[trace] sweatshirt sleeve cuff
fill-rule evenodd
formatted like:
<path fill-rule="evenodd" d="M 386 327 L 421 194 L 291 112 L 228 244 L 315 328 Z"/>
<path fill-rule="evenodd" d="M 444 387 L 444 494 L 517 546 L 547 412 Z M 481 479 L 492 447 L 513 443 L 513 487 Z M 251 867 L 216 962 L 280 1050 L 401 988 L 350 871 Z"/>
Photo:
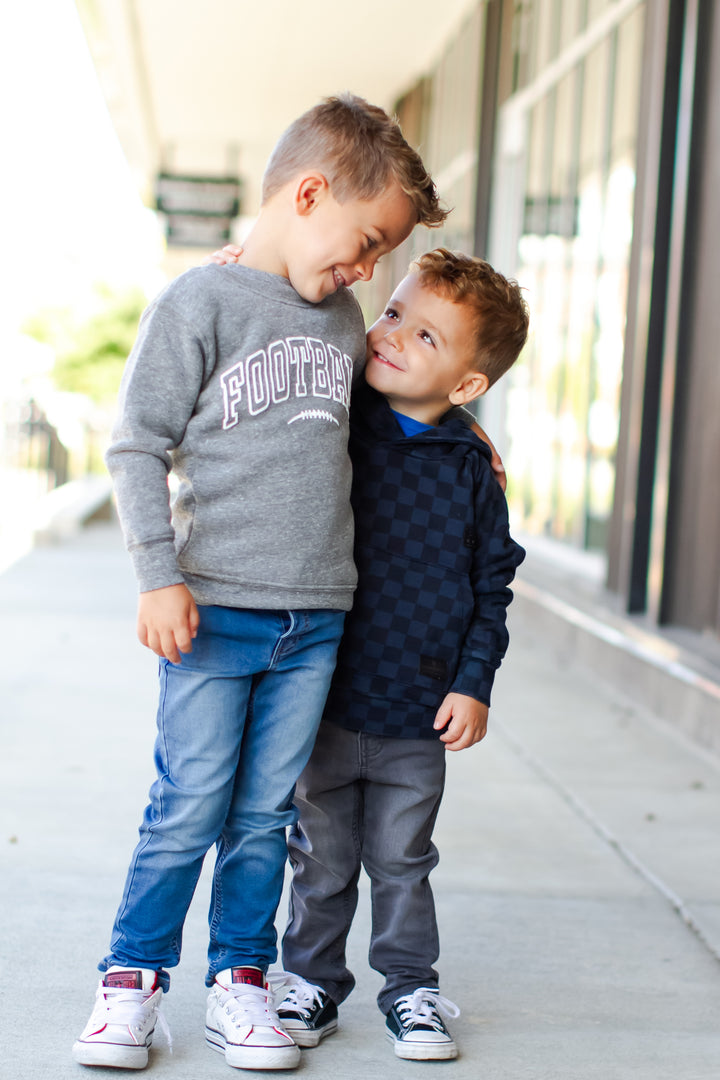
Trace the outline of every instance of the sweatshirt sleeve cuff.
<path fill-rule="evenodd" d="M 147 592 L 177 584 L 184 584 L 184 577 L 178 567 L 173 541 L 160 541 L 139 546 L 130 551 L 131 556 L 140 592 Z"/>

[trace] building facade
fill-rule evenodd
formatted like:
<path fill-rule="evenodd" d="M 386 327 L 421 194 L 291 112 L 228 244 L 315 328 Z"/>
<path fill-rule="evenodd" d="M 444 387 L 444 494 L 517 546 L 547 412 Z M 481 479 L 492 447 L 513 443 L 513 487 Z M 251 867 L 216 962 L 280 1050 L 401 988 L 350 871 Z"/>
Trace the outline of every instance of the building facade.
<path fill-rule="evenodd" d="M 607 588 L 622 608 L 659 626 L 678 626 L 720 639 L 720 423 L 720 368 L 714 348 L 720 337 L 720 307 L 713 294 L 719 276 L 717 186 L 720 162 L 720 14 L 711 0 L 489 0 L 469 14 L 437 65 L 403 95 L 396 107 L 406 134 L 421 150 L 453 214 L 436 234 L 420 230 L 382 268 L 365 303 L 373 315 L 415 251 L 441 243 L 483 255 L 524 287 L 531 311 L 531 338 L 519 362 L 490 394 L 480 416 L 501 448 L 510 478 L 508 496 L 516 528 L 604 558 Z"/>

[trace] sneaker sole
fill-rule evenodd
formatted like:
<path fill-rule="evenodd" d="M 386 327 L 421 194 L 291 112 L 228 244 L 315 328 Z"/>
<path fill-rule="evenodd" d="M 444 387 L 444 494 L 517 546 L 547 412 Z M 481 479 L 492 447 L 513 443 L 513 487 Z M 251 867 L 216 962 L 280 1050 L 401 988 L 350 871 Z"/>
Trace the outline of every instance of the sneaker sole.
<path fill-rule="evenodd" d="M 397 1040 L 391 1032 L 387 1032 L 387 1037 L 394 1045 L 395 1056 L 407 1060 L 451 1060 L 458 1056 L 457 1047 L 452 1043 L 448 1044 L 414 1043 Z"/>
<path fill-rule="evenodd" d="M 331 1021 L 319 1029 L 312 1030 L 304 1027 L 300 1027 L 296 1028 L 288 1024 L 287 1020 L 281 1018 L 284 1028 L 291 1037 L 297 1046 L 304 1048 L 313 1048 L 317 1046 L 321 1040 L 337 1031 L 338 1025 L 337 1019 Z"/>
<path fill-rule="evenodd" d="M 301 1058 L 300 1049 L 294 1042 L 287 1046 L 272 1047 L 256 1046 L 243 1046 L 228 1044 L 221 1033 L 206 1027 L 206 1042 L 210 1048 L 224 1055 L 227 1063 L 230 1067 L 257 1070 L 289 1069 L 298 1066 Z"/>
<path fill-rule="evenodd" d="M 146 1067 L 148 1063 L 148 1047 L 144 1046 L 134 1047 L 108 1043 L 94 1043 L 78 1041 L 72 1046 L 72 1054 L 75 1061 L 80 1064 L 88 1066 L 114 1067 L 128 1069 L 141 1069 Z"/>

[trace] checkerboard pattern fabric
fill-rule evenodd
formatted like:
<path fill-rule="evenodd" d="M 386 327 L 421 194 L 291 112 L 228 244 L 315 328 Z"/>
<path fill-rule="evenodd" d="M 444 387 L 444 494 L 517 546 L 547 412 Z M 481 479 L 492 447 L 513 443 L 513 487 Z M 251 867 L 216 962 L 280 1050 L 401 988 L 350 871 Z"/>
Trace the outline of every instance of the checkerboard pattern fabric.
<path fill-rule="evenodd" d="M 347 618 L 325 717 L 348 728 L 395 737 L 438 738 L 432 726 L 438 708 L 448 691 L 464 693 L 488 704 L 494 675 L 507 648 L 506 609 L 513 595 L 508 587 L 525 552 L 509 536 L 506 501 L 489 464 L 489 450 L 456 418 L 411 438 L 405 437 L 382 396 L 364 385 L 354 393 L 350 448 L 353 461 L 353 502 L 356 526 L 355 555 L 359 577 L 353 608 Z"/>

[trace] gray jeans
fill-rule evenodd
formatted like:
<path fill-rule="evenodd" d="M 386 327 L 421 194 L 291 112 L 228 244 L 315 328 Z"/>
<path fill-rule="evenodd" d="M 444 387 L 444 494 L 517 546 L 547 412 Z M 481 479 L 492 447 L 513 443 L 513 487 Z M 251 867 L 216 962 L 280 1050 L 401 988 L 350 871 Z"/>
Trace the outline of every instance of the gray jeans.
<path fill-rule="evenodd" d="M 381 1012 L 387 1013 L 397 997 L 423 986 L 438 986 L 438 976 L 433 967 L 440 952 L 434 902 L 428 877 L 439 858 L 431 839 L 443 791 L 445 772 L 445 747 L 439 740 L 399 739 L 353 732 L 323 721 L 310 759 L 297 785 L 295 800 L 300 818 L 288 840 L 293 873 L 288 926 L 283 939 L 283 967 L 322 987 L 338 1005 L 348 996 L 356 982 L 346 964 L 346 941 L 357 905 L 359 872 L 364 867 L 371 881 L 372 924 L 369 957 L 371 966 L 386 978 L 377 999 Z"/>

